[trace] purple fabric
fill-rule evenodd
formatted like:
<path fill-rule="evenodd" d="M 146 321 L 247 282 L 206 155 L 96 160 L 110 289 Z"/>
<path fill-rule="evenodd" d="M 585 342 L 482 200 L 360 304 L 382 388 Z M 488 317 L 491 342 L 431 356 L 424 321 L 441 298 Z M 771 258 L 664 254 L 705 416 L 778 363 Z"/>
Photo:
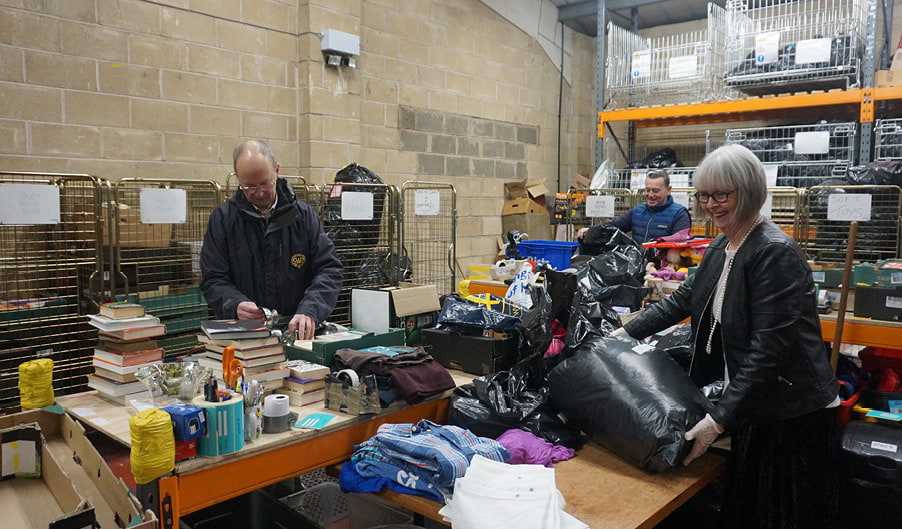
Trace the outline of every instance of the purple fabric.
<path fill-rule="evenodd" d="M 573 458 L 576 450 L 562 446 L 553 444 L 529 432 L 518 429 L 509 429 L 495 440 L 510 452 L 510 458 L 506 463 L 513 464 L 540 464 L 546 467 L 552 467 L 553 463 Z"/>

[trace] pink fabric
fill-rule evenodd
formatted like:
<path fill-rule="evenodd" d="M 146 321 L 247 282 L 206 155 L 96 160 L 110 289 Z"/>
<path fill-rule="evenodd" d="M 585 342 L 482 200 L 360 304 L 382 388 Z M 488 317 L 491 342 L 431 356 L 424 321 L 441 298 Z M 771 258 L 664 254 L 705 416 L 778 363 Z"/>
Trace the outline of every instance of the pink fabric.
<path fill-rule="evenodd" d="M 538 464 L 548 467 L 552 467 L 553 463 L 573 458 L 576 450 L 548 442 L 529 432 L 517 429 L 509 429 L 495 440 L 509 451 L 511 456 L 507 463 L 512 464 Z"/>

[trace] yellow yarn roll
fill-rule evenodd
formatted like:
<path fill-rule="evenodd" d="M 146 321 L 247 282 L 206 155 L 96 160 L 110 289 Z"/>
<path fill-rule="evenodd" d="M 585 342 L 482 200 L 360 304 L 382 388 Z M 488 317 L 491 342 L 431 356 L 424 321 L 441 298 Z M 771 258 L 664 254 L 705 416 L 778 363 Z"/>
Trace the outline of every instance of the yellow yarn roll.
<path fill-rule="evenodd" d="M 54 404 L 54 398 L 52 380 L 53 368 L 54 364 L 51 358 L 43 358 L 24 362 L 19 365 L 19 380 L 20 402 L 22 409 L 42 408 Z"/>
<path fill-rule="evenodd" d="M 137 484 L 145 484 L 164 476 L 174 469 L 175 457 L 175 444 L 173 430 L 170 415 L 163 410 L 152 408 L 138 413 L 129 419 L 131 443 L 130 462 L 133 475 Z"/>

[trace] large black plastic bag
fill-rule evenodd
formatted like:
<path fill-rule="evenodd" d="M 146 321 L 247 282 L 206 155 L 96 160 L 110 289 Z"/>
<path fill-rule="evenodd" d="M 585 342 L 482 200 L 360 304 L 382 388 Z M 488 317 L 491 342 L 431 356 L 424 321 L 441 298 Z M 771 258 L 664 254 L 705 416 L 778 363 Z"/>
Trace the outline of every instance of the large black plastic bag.
<path fill-rule="evenodd" d="M 541 285 L 531 289 L 532 306 L 528 313 L 523 317 L 520 329 L 523 337 L 527 354 L 536 353 L 543 354 L 548 348 L 552 340 L 552 322 L 557 320 L 561 326 L 567 327 L 568 316 L 576 288 L 576 276 L 569 272 L 560 272 L 549 269 L 542 270 L 544 280 Z"/>
<path fill-rule="evenodd" d="M 445 300 L 437 318 L 437 329 L 479 335 L 486 329 L 502 331 L 516 331 L 521 323 L 521 318 L 510 315 L 497 311 L 489 309 L 484 305 L 468 301 L 456 295 L 448 295 Z"/>
<path fill-rule="evenodd" d="M 685 432 L 703 418 L 712 407 L 686 373 L 668 354 L 630 339 L 610 338 L 591 338 L 570 357 L 561 363 L 548 374 L 551 402 L 555 408 L 566 414 L 570 422 L 579 427 L 593 440 L 612 452 L 640 468 L 655 472 L 677 466 L 690 448 L 684 439 Z"/>
<path fill-rule="evenodd" d="M 449 424 L 465 428 L 482 437 L 496 438 L 506 431 L 515 428 L 527 431 L 553 444 L 576 448 L 580 441 L 580 429 L 564 422 L 557 410 L 549 404 L 549 390 L 544 381 L 544 366 L 540 355 L 534 355 L 517 363 L 509 370 L 478 377 L 472 383 L 456 388 L 451 398 L 448 420 Z"/>
<path fill-rule="evenodd" d="M 597 338 L 607 336 L 616 329 L 620 327 L 619 316 L 608 304 L 593 297 L 580 289 L 574 296 L 574 300 L 566 327 L 567 331 L 564 342 L 568 350 L 576 350 L 585 342 L 591 338 Z"/>

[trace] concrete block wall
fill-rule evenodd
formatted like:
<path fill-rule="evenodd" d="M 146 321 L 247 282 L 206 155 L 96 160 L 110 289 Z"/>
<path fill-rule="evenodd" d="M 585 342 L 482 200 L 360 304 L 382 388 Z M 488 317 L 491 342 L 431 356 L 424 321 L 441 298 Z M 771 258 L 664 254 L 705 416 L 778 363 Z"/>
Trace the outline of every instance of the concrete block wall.
<path fill-rule="evenodd" d="M 231 167 L 231 149 L 241 137 L 268 139 L 287 174 L 303 175 L 311 183 L 329 182 L 339 168 L 354 160 L 378 173 L 389 185 L 418 180 L 451 183 L 457 188 L 460 214 L 458 254 L 463 271 L 470 263 L 490 260 L 494 253 L 506 180 L 518 178 L 546 178 L 548 188 L 567 187 L 571 174 L 593 170 L 595 129 L 594 87 L 595 39 L 567 32 L 562 38 L 572 59 L 572 81 L 565 81 L 540 44 L 480 1 L 328 0 L 72 0 L 49 2 L 12 0 L 0 7 L 0 170 L 86 173 L 116 181 L 123 177 L 208 179 L 223 182 Z M 328 27 L 361 36 L 361 52 L 357 69 L 325 67 L 319 36 Z M 433 133 L 424 147 L 405 123 L 410 116 L 432 116 L 444 123 L 489 126 L 503 137 Z"/>

